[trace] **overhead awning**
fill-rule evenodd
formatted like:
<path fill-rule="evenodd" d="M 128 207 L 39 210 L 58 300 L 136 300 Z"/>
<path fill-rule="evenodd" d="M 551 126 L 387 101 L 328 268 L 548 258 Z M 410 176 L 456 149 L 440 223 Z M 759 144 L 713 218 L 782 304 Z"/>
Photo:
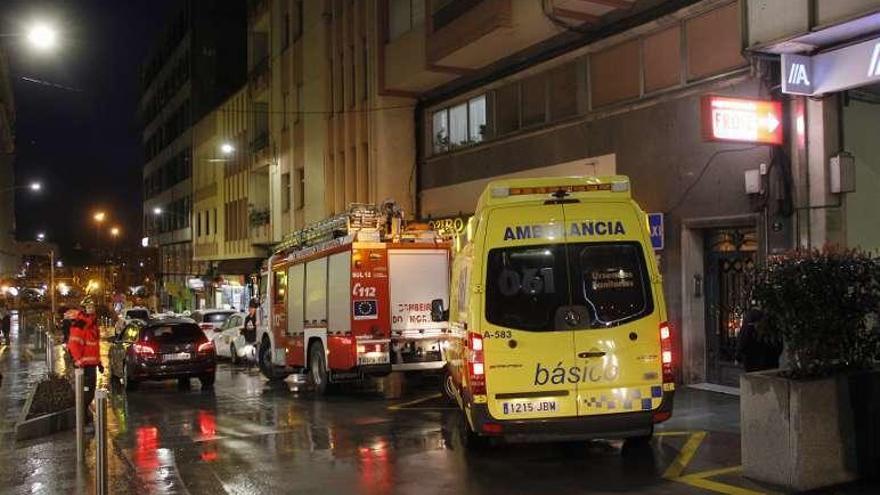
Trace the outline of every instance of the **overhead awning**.
<path fill-rule="evenodd" d="M 816 96 L 880 83 L 880 12 L 878 12 L 764 46 L 753 48 L 754 51 L 781 55 L 781 80 L 783 93 L 811 96 Z"/>

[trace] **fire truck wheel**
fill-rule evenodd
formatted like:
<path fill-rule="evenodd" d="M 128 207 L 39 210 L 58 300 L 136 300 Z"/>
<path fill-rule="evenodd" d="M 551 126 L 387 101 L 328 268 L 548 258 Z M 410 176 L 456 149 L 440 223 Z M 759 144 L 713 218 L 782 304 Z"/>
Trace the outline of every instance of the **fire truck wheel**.
<path fill-rule="evenodd" d="M 283 381 L 289 374 L 279 372 L 272 363 L 271 355 L 272 349 L 271 343 L 268 337 L 264 336 L 258 350 L 257 356 L 258 358 L 258 365 L 262 374 L 270 381 Z"/>
<path fill-rule="evenodd" d="M 328 389 L 328 375 L 326 367 L 325 352 L 322 342 L 316 342 L 309 347 L 308 377 L 310 384 L 318 395 L 325 395 Z"/>

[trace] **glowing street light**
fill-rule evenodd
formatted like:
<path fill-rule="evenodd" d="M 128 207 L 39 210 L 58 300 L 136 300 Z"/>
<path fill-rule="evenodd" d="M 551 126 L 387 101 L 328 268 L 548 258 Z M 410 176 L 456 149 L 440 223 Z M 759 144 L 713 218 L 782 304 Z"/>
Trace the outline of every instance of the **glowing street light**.
<path fill-rule="evenodd" d="M 49 51 L 55 48 L 57 45 L 58 32 L 52 26 L 46 23 L 36 23 L 30 27 L 26 35 L 27 41 L 34 47 L 41 51 Z"/>
<path fill-rule="evenodd" d="M 41 232 L 40 232 L 36 234 L 36 239 L 41 242 L 45 240 L 45 233 Z"/>
<path fill-rule="evenodd" d="M 114 227 L 110 229 L 110 234 L 114 237 L 118 237 L 120 234 L 120 228 L 118 227 Z"/>
<path fill-rule="evenodd" d="M 93 219 L 97 222 L 100 223 L 104 221 L 106 217 L 105 213 L 101 211 L 98 212 L 97 212 L 93 215 Z"/>
<path fill-rule="evenodd" d="M 223 154 L 228 155 L 233 154 L 231 153 L 235 152 L 235 147 L 230 143 L 226 142 L 226 143 L 221 144 L 220 149 Z"/>
<path fill-rule="evenodd" d="M 160 207 L 154 207 L 152 211 L 154 215 L 161 215 L 163 212 L 162 208 Z"/>
<path fill-rule="evenodd" d="M 21 189 L 28 189 L 34 192 L 40 192 L 42 189 L 42 183 L 38 181 L 33 181 L 26 185 L 15 186 L 0 190 L 0 193 L 10 192 Z"/>

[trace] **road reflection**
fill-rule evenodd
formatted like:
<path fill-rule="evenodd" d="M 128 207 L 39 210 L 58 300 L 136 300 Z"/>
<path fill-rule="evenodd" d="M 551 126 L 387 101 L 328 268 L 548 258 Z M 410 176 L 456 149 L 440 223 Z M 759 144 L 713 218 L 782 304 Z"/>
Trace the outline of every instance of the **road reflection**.
<path fill-rule="evenodd" d="M 417 493 L 446 492 L 494 492 L 497 486 L 518 494 L 523 486 L 533 486 L 541 478 L 542 493 L 596 490 L 646 489 L 660 482 L 663 463 L 658 458 L 674 457 L 677 451 L 661 444 L 635 452 L 622 452 L 619 442 L 579 442 L 556 444 L 501 445 L 482 452 L 462 449 L 460 415 L 455 409 L 388 410 L 388 402 L 375 394 L 358 392 L 322 398 L 292 388 L 290 384 L 269 385 L 251 371 L 222 364 L 214 394 L 197 389 L 178 390 L 175 383 L 143 383 L 138 391 L 125 393 L 118 389 L 112 398 L 111 438 L 132 466 L 131 476 L 150 493 L 272 493 L 313 492 L 336 493 L 389 493 L 401 491 L 400 487 L 420 487 Z"/>

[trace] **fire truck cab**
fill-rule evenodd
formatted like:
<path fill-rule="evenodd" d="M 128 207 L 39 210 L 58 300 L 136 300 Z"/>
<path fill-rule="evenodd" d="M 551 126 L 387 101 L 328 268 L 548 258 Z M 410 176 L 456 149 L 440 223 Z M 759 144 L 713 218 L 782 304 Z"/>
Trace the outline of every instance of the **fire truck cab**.
<path fill-rule="evenodd" d="M 380 207 L 358 204 L 341 214 L 293 233 L 279 247 L 266 264 L 265 326 L 260 327 L 258 361 L 263 374 L 272 381 L 282 379 L 291 373 L 303 373 L 318 393 L 325 393 L 329 384 L 386 375 L 393 371 L 444 370 L 448 322 L 433 322 L 431 316 L 431 301 L 439 298 L 448 301 L 450 252 L 448 245 L 428 229 L 404 228 L 403 213 L 391 202 Z"/>

